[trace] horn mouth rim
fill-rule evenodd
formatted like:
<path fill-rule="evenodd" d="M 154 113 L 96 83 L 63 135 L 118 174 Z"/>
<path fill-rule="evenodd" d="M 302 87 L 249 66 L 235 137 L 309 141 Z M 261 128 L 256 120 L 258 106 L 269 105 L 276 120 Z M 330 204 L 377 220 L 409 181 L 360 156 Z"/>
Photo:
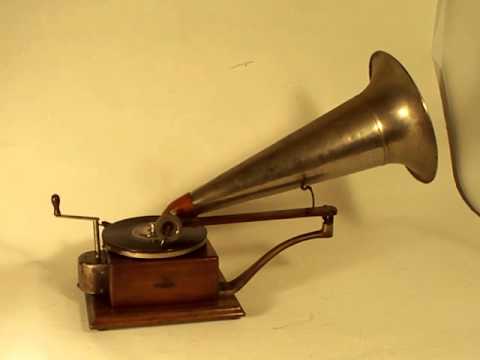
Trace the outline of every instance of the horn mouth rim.
<path fill-rule="evenodd" d="M 382 63 L 392 67 L 404 76 L 401 77 L 403 83 L 414 95 L 414 97 L 418 103 L 418 109 L 421 109 L 422 127 L 423 138 L 428 139 L 427 144 L 429 147 L 428 151 L 424 151 L 420 154 L 424 157 L 421 162 L 423 166 L 421 167 L 405 165 L 408 171 L 418 180 L 423 183 L 430 183 L 436 176 L 438 168 L 438 148 L 432 121 L 425 102 L 422 95 L 415 82 L 405 67 L 393 55 L 381 50 L 377 50 L 371 55 L 369 63 L 369 76 L 372 81 L 376 67 L 381 67 Z"/>

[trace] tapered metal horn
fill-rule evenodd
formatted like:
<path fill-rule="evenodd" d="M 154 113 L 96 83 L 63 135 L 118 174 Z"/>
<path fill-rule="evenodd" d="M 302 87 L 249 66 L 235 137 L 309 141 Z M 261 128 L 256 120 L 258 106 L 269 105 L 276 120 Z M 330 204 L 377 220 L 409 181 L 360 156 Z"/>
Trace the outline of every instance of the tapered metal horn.
<path fill-rule="evenodd" d="M 299 187 L 303 184 L 311 184 L 353 173 L 381 165 L 392 163 L 402 164 L 421 182 L 428 183 L 434 179 L 437 167 L 437 148 L 433 128 L 422 97 L 413 81 L 403 66 L 392 56 L 382 51 L 377 51 L 370 58 L 370 83 L 361 93 L 324 115 L 272 145 L 190 193 L 183 196 L 171 203 L 167 210 L 173 213 L 188 215 L 194 215 L 236 203 L 265 196 Z"/>

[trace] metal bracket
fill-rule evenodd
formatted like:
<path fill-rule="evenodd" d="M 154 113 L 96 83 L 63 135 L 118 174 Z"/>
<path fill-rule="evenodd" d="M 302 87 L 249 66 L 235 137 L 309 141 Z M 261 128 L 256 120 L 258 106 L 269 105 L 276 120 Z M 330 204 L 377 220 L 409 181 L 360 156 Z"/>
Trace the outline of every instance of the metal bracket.
<path fill-rule="evenodd" d="M 220 293 L 223 295 L 233 295 L 245 286 L 256 273 L 261 269 L 273 258 L 281 252 L 290 247 L 301 242 L 312 239 L 325 238 L 331 238 L 333 235 L 334 221 L 334 217 L 336 213 L 336 208 L 335 211 L 331 211 L 331 213 L 323 215 L 323 224 L 320 230 L 302 234 L 289 239 L 279 244 L 266 253 L 259 259 L 234 279 L 229 281 L 224 281 L 220 283 Z"/>
<path fill-rule="evenodd" d="M 314 191 L 310 185 L 306 184 L 306 179 L 304 178 L 300 187 L 302 191 L 309 191 L 311 196 L 312 204 L 312 208 L 315 208 L 316 204 Z"/>

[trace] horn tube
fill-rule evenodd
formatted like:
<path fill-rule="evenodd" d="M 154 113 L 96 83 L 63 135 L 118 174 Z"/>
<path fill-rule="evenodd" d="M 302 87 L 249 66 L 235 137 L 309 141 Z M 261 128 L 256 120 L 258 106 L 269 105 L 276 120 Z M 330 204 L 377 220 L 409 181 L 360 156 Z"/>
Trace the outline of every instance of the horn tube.
<path fill-rule="evenodd" d="M 172 202 L 165 210 L 178 215 L 192 216 L 233 204 L 282 192 L 308 184 L 312 184 L 386 164 L 392 163 L 403 164 L 415 178 L 426 184 L 434 179 L 437 167 L 437 148 L 434 132 L 427 110 L 420 93 L 407 71 L 394 57 L 383 51 L 377 51 L 370 58 L 370 81 L 367 87 L 360 93 L 339 106 L 210 181 L 204 185 Z"/>

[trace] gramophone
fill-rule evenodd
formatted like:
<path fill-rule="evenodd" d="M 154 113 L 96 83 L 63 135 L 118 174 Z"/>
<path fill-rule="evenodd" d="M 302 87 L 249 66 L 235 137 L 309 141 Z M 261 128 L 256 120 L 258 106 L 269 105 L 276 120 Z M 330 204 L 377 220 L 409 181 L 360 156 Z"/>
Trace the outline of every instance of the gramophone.
<path fill-rule="evenodd" d="M 94 250 L 80 254 L 78 261 L 78 286 L 85 294 L 90 328 L 103 329 L 238 318 L 246 315 L 235 295 L 257 272 L 275 256 L 290 246 L 312 239 L 332 237 L 337 208 L 328 205 L 316 206 L 311 184 L 389 163 L 403 164 L 415 178 L 426 184 L 434 179 L 437 166 L 437 149 L 432 124 L 418 89 L 404 67 L 391 55 L 378 50 L 370 58 L 370 81 L 365 90 L 339 106 L 193 191 L 174 200 L 161 215 L 130 218 L 111 223 L 102 221 L 97 217 L 65 215 L 60 212 L 60 196 L 53 194 L 54 216 L 93 221 Z M 226 281 L 219 268 L 219 258 L 208 240 L 206 227 L 236 223 L 296 218 L 315 217 L 323 219 L 319 230 L 298 235 L 277 245 L 233 280 Z M 307 208 L 214 216 L 204 216 L 206 212 L 296 188 L 311 191 L 312 206 Z M 103 230 L 100 238 L 100 226 Z"/>

